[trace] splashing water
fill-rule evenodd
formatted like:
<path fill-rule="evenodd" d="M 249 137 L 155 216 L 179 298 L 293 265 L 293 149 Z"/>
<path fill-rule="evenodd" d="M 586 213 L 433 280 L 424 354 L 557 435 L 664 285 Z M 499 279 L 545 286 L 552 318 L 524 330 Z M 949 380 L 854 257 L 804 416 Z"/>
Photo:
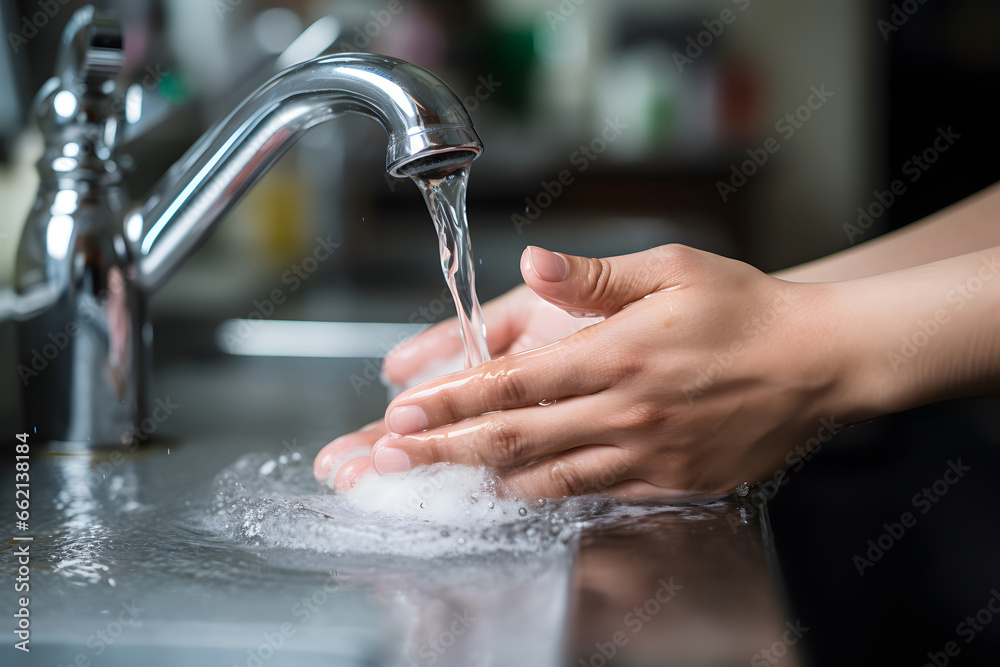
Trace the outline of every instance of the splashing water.
<path fill-rule="evenodd" d="M 421 191 L 434 223 L 439 238 L 442 272 L 455 301 L 465 352 L 465 367 L 470 368 L 490 359 L 486 338 L 485 326 L 475 287 L 474 262 L 466 214 L 466 195 L 471 165 L 466 164 L 449 171 L 438 172 L 428 175 L 416 175 L 410 176 Z"/>
<path fill-rule="evenodd" d="M 573 504 L 574 512 L 557 510 L 559 502 L 544 507 L 534 502 L 530 513 L 523 502 L 502 494 L 495 477 L 483 468 L 438 464 L 388 478 L 374 475 L 363 480 L 349 493 L 317 496 L 309 462 L 271 459 L 261 454 L 247 454 L 219 474 L 215 479 L 206 528 L 213 533 L 221 530 L 237 542 L 255 548 L 291 548 L 311 550 L 341 556 L 367 554 L 421 559 L 454 557 L 540 554 L 562 549 L 578 530 L 580 505 Z"/>
<path fill-rule="evenodd" d="M 704 517 L 703 507 L 725 506 L 713 500 L 701 505 L 668 505 L 655 501 L 623 502 L 600 496 L 585 496 L 543 501 L 512 498 L 486 469 L 467 466 L 436 464 L 392 477 L 372 476 L 361 481 L 350 493 L 319 495 L 307 457 L 273 459 L 264 454 L 247 454 L 215 476 L 208 512 L 195 525 L 211 534 L 223 533 L 234 542 L 257 552 L 268 549 L 292 549 L 310 551 L 371 564 L 370 557 L 403 558 L 416 561 L 443 558 L 474 558 L 483 563 L 505 563 L 512 557 L 530 557 L 566 551 L 584 529 L 605 526 L 627 526 L 650 515 L 668 513 L 696 520 Z"/>

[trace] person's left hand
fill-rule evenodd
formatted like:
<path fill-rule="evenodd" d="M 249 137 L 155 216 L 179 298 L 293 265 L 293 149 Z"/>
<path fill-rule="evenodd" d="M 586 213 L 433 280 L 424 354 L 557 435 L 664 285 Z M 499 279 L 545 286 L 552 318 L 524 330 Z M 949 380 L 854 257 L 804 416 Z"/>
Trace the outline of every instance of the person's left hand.
<path fill-rule="evenodd" d="M 492 357 L 512 354 L 553 342 L 594 323 L 595 318 L 575 317 L 540 297 L 524 284 L 489 302 L 482 307 L 489 350 Z M 440 365 L 462 354 L 463 345 L 457 318 L 452 317 L 427 329 L 393 349 L 383 360 L 382 375 L 393 384 L 410 387 L 418 383 L 415 378 L 426 375 L 428 366 Z M 384 420 L 380 419 L 356 431 L 340 436 L 322 448 L 314 460 L 314 476 L 319 483 L 341 488 L 352 488 L 357 480 L 371 472 L 370 452 L 375 442 L 387 433 Z"/>

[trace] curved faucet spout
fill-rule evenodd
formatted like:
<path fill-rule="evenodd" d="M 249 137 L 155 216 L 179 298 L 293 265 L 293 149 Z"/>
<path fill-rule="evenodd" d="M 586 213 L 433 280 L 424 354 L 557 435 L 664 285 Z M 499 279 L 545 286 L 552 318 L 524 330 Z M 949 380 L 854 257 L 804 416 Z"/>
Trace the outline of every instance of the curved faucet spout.
<path fill-rule="evenodd" d="M 445 83 L 424 69 L 396 59 L 368 54 L 342 54 L 311 60 L 281 72 L 243 102 L 234 112 L 208 132 L 172 167 L 143 204 L 125 219 L 125 234 L 137 265 L 136 284 L 148 290 L 158 289 L 200 244 L 213 227 L 306 130 L 343 113 L 358 113 L 375 119 L 388 131 L 387 171 L 396 178 L 428 172 L 472 161 L 483 151 L 481 142 L 461 101 Z"/>

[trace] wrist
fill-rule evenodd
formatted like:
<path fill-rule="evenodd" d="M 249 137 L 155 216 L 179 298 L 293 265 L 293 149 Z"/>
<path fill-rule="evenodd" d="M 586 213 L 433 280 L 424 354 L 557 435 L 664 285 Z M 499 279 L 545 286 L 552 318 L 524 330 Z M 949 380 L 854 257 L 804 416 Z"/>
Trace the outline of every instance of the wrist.
<path fill-rule="evenodd" d="M 883 414 L 887 400 L 883 365 L 879 362 L 885 358 L 879 355 L 880 342 L 872 339 L 870 323 L 865 313 L 870 308 L 858 301 L 867 297 L 861 281 L 789 284 L 795 295 L 798 325 L 795 335 L 798 342 L 792 349 L 798 350 L 796 366 L 800 383 L 808 387 L 813 396 L 809 410 L 817 417 L 834 417 L 838 422 L 848 424 L 864 421 Z"/>
<path fill-rule="evenodd" d="M 901 271 L 829 285 L 835 304 L 830 310 L 843 321 L 838 347 L 845 361 L 842 399 L 862 420 L 951 398 L 991 391 L 1000 383 L 1000 289 L 1000 248 L 956 257 Z"/>

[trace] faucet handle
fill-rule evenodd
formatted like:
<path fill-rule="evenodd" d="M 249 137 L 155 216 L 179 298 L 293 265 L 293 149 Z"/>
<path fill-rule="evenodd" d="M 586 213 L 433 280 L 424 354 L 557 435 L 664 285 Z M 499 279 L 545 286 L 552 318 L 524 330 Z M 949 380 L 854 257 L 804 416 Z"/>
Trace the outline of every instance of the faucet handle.
<path fill-rule="evenodd" d="M 75 12 L 63 32 L 57 63 L 57 73 L 66 87 L 75 83 L 90 89 L 99 90 L 106 81 L 113 81 L 118 75 L 124 64 L 123 34 L 120 22 L 112 17 L 97 13 L 93 6 L 88 5 Z"/>
<path fill-rule="evenodd" d="M 110 160 L 124 124 L 125 108 L 124 94 L 116 79 L 124 64 L 123 32 L 119 21 L 113 17 L 99 13 L 89 4 L 75 12 L 64 30 L 56 63 L 55 75 L 44 84 L 36 97 L 35 114 L 43 131 L 49 153 L 43 160 L 43 164 L 68 155 L 80 166 L 90 170 L 117 172 L 117 166 Z M 53 171 L 66 172 L 67 161 Z"/>

